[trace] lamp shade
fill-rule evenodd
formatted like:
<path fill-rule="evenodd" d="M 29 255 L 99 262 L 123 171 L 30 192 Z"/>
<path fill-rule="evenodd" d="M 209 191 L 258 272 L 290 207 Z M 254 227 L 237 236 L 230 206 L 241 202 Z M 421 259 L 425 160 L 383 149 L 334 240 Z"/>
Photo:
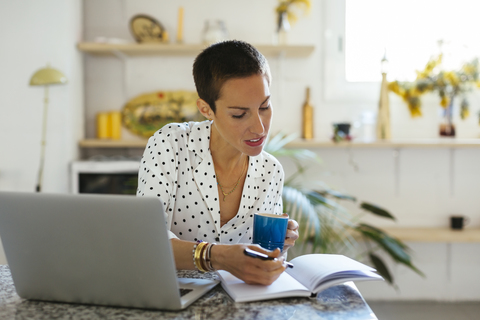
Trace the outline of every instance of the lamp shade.
<path fill-rule="evenodd" d="M 32 76 L 30 80 L 30 85 L 33 86 L 38 86 L 56 84 L 63 84 L 67 82 L 67 79 L 63 73 L 55 69 L 49 67 L 45 67 L 35 72 Z"/>

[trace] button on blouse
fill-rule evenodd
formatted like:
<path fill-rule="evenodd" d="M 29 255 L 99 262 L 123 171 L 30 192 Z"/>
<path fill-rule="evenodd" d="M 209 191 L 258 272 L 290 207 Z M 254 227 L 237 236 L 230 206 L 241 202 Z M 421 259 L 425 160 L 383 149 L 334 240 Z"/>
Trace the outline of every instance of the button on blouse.
<path fill-rule="evenodd" d="M 149 140 L 142 158 L 139 172 L 137 196 L 159 197 L 163 203 L 170 237 L 193 241 L 202 240 L 210 242 L 231 243 L 251 243 L 252 237 L 253 216 L 255 212 L 282 214 L 282 195 L 284 175 L 283 168 L 276 158 L 264 151 L 257 156 L 249 158 L 249 164 L 239 209 L 237 215 L 224 225 L 220 226 L 220 202 L 224 198 L 219 196 L 214 166 L 209 147 L 211 124 L 210 120 L 205 122 L 171 123 L 156 132 Z"/>

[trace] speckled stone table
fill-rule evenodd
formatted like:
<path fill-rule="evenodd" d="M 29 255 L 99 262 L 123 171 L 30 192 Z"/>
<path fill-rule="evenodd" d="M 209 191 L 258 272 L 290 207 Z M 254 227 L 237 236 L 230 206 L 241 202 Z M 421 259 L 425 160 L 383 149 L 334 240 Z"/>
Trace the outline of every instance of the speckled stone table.
<path fill-rule="evenodd" d="M 133 319 L 190 319 L 199 320 L 232 319 L 259 319 L 263 320 L 280 319 L 298 320 L 303 319 L 313 320 L 318 319 L 332 320 L 341 319 L 354 319 L 358 320 L 377 319 L 352 282 L 330 288 L 322 292 L 315 298 L 293 298 L 244 303 L 234 303 L 219 285 L 183 311 L 175 312 L 169 312 L 73 304 L 32 301 L 22 299 L 16 293 L 8 266 L 0 264 L 0 319 L 4 320 L 13 319 L 19 320 L 26 319 Z M 216 278 L 216 274 L 203 274 L 192 271 L 183 271 L 178 273 L 178 277 Z"/>

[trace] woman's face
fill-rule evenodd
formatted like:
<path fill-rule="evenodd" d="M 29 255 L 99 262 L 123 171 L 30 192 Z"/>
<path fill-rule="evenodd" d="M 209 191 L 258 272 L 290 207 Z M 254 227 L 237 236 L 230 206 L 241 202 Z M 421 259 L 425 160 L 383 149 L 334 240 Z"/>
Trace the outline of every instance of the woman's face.
<path fill-rule="evenodd" d="M 231 79 L 226 81 L 223 86 L 220 93 L 220 97 L 216 102 L 216 114 L 210 113 L 213 120 L 212 136 L 213 144 L 217 138 L 220 138 L 218 142 L 224 142 L 240 152 L 250 156 L 255 156 L 261 153 L 265 144 L 269 130 L 273 112 L 271 104 L 269 86 L 266 78 L 261 75 L 253 75 L 248 77 Z"/>

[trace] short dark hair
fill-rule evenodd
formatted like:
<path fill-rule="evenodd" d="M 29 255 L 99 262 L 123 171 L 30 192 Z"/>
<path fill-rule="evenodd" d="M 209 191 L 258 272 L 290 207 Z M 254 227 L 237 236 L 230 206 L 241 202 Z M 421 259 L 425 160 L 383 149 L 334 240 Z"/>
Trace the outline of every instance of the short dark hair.
<path fill-rule="evenodd" d="M 221 89 L 226 81 L 235 78 L 242 78 L 254 75 L 262 75 L 266 77 L 268 84 L 270 84 L 271 80 L 270 68 L 266 59 L 256 48 L 246 42 L 234 40 L 230 40 L 217 43 L 210 46 L 204 50 L 197 56 L 193 65 L 193 76 L 198 95 L 202 99 L 208 104 L 214 113 L 216 112 L 215 101 L 219 99 Z"/>

